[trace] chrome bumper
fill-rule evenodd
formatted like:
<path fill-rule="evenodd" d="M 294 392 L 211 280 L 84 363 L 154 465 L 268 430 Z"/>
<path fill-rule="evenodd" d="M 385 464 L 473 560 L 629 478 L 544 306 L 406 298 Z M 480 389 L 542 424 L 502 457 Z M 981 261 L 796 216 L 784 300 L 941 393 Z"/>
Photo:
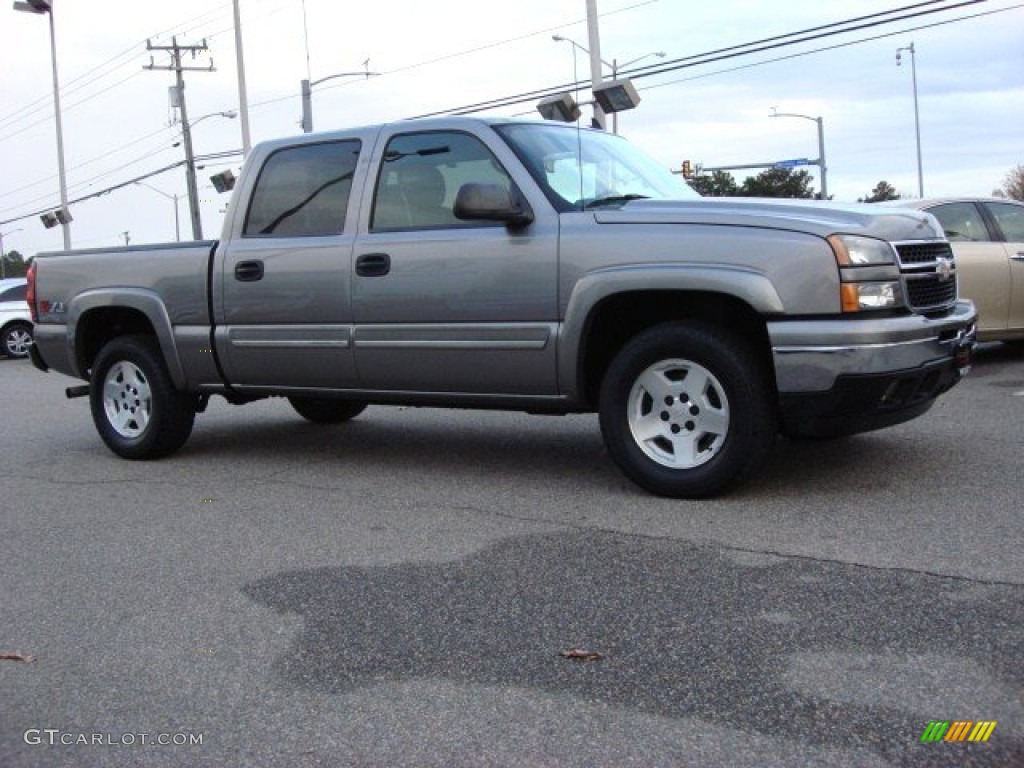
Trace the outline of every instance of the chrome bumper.
<path fill-rule="evenodd" d="M 779 393 L 822 392 L 832 388 L 840 376 L 863 374 L 882 374 L 908 371 L 945 360 L 958 361 L 962 349 L 974 347 L 977 313 L 972 302 L 962 299 L 950 312 L 939 318 L 913 316 L 841 320 L 797 320 L 768 322 L 768 326 Z"/>

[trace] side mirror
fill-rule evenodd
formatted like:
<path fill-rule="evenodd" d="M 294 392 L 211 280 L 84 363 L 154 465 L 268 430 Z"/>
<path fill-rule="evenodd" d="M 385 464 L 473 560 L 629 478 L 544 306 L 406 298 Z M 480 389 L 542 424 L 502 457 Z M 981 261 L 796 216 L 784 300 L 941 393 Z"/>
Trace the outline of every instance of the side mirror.
<path fill-rule="evenodd" d="M 533 213 L 525 203 L 502 185 L 473 183 L 468 183 L 461 186 L 457 193 L 453 209 L 455 217 L 461 220 L 501 221 L 511 226 L 525 226 L 534 220 Z"/>

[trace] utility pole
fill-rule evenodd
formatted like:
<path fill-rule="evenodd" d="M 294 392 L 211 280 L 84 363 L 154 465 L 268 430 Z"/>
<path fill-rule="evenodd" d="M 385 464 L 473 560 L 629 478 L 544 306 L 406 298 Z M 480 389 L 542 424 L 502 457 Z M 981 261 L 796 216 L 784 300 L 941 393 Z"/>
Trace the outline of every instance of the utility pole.
<path fill-rule="evenodd" d="M 191 52 L 193 58 L 199 53 L 208 52 L 205 38 L 200 45 L 181 46 L 177 44 L 176 37 L 172 37 L 172 46 L 154 46 L 147 39 L 147 50 L 159 50 L 171 52 L 172 64 L 164 67 L 157 67 L 152 63 L 142 68 L 150 70 L 172 70 L 176 72 L 177 92 L 181 113 L 181 121 L 183 128 L 183 141 L 186 158 L 187 189 L 194 240 L 202 240 L 203 236 L 197 188 L 195 163 L 191 137 L 191 132 L 187 114 L 183 71 L 215 71 L 212 58 L 208 67 L 186 67 L 182 65 L 182 51 Z"/>
<path fill-rule="evenodd" d="M 586 5 L 588 28 L 588 39 L 589 43 L 592 87 L 595 88 L 603 82 L 600 48 L 599 19 L 595 0 L 587 0 Z M 602 129 L 606 128 L 606 117 L 600 106 L 596 102 L 593 106 L 593 115 L 598 127 Z"/>
<path fill-rule="evenodd" d="M 238 84 L 243 150 L 243 159 L 247 156 L 251 148 L 251 144 L 248 107 L 242 39 L 239 0 L 234 0 L 234 21 L 237 67 L 238 73 Z"/>

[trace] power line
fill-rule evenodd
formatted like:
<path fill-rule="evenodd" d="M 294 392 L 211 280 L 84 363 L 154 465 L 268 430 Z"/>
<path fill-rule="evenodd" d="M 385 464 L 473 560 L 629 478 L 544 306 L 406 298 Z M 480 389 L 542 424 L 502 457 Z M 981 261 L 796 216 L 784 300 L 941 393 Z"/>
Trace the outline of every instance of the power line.
<path fill-rule="evenodd" d="M 175 162 L 96 192 L 81 196 L 68 201 L 69 206 L 87 201 L 113 192 L 141 181 L 181 167 L 185 165 L 184 159 Z M 197 162 L 203 162 L 242 156 L 242 149 L 237 149 L 199 155 L 194 158 Z M 53 206 L 49 206 L 11 218 L 0 221 L 0 226 L 14 222 L 38 216 L 50 210 Z"/>
<path fill-rule="evenodd" d="M 932 0 L 927 3 L 921 3 L 878 14 L 800 31 L 676 59 L 668 64 L 658 64 L 637 68 L 628 72 L 633 80 L 766 51 L 864 29 L 985 2 L 989 0 L 963 0 L 959 3 L 852 26 L 851 24 L 881 15 L 890 15 L 926 5 L 932 5 L 942 0 Z M 464 115 L 524 103 L 555 92 L 574 89 L 585 84 L 582 80 L 553 87 L 529 91 L 454 108 L 416 115 L 412 120 L 449 114 Z M 828 29 L 839 25 L 846 25 L 841 29 L 808 34 L 819 30 Z"/>
<path fill-rule="evenodd" d="M 1007 7 L 910 27 L 892 32 L 888 32 L 868 37 L 821 47 L 786 55 L 710 72 L 690 77 L 667 81 L 646 86 L 637 90 L 651 90 L 667 86 L 727 73 L 792 59 L 814 54 L 897 36 L 916 31 L 942 26 L 961 21 L 978 18 L 1017 9 L 1024 8 L 1024 2 Z"/>

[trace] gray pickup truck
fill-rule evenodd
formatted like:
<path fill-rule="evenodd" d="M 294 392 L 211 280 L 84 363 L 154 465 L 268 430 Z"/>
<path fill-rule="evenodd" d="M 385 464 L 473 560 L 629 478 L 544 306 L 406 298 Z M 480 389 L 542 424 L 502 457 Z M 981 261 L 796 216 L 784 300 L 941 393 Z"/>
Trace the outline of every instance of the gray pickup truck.
<path fill-rule="evenodd" d="M 30 302 L 36 323 L 33 362 L 89 382 L 68 389 L 69 396 L 88 394 L 97 431 L 112 451 L 129 460 L 165 456 L 183 445 L 212 394 L 239 404 L 270 396 L 286 396 L 299 415 L 318 423 L 339 423 L 359 415 L 369 403 L 514 410 L 559 414 L 597 411 L 608 452 L 628 478 L 657 495 L 693 498 L 720 493 L 756 468 L 778 435 L 825 438 L 893 425 L 923 414 L 969 367 L 977 317 L 972 303 L 958 299 L 955 260 L 936 220 L 916 211 L 776 200 L 701 199 L 675 176 L 617 136 L 561 124 L 495 119 L 445 118 L 371 126 L 270 141 L 253 148 L 231 199 L 220 241 L 39 254 L 31 277 Z"/>

